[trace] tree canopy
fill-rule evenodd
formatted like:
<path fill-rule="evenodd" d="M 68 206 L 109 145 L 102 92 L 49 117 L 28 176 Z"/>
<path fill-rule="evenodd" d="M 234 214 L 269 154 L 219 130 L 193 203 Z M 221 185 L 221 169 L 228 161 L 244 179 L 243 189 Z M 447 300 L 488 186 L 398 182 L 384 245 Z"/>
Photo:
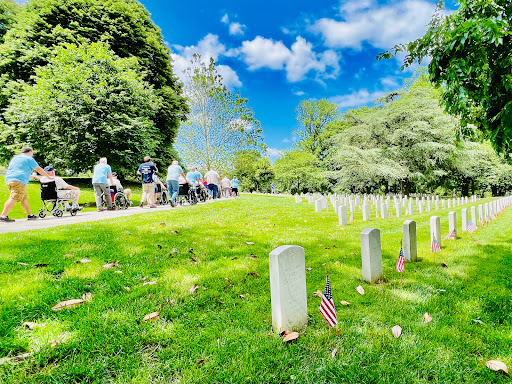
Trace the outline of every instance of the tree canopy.
<path fill-rule="evenodd" d="M 26 88 L 17 84 L 34 84 L 37 68 L 47 66 L 56 54 L 59 46 L 66 43 L 77 45 L 99 42 L 105 43 L 118 58 L 135 58 L 144 74 L 144 81 L 151 85 L 152 92 L 156 98 L 156 110 L 151 115 L 151 119 L 159 134 L 161 144 L 155 149 L 156 159 L 169 160 L 173 153 L 172 147 L 180 122 L 186 118 L 187 106 L 181 94 L 181 85 L 172 72 L 170 53 L 164 44 L 160 29 L 154 25 L 145 9 L 137 0 L 30 0 L 17 15 L 15 22 L 7 32 L 0 47 L 0 94 L 0 115 L 6 110 L 18 91 Z"/>
<path fill-rule="evenodd" d="M 512 161 L 512 33 L 511 25 L 512 15 L 512 2 L 508 0 L 459 0 L 459 10 L 447 15 L 443 11 L 443 1 L 441 1 L 425 35 L 411 43 L 397 45 L 389 52 L 382 53 L 378 58 L 389 58 L 398 52 L 408 52 L 403 63 L 403 67 L 411 66 L 417 60 L 431 59 L 428 68 L 431 81 L 443 90 L 442 99 L 448 112 L 461 118 L 462 132 L 467 138 L 473 135 L 472 125 L 476 126 L 491 143 L 498 152 L 505 154 L 508 160 Z"/>

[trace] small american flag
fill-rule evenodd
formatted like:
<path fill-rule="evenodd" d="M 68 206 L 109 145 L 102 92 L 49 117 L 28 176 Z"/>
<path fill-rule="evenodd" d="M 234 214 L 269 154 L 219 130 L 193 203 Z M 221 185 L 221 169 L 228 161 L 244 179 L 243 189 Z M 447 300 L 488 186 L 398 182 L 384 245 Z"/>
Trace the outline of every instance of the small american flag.
<path fill-rule="evenodd" d="M 409 215 L 408 210 L 406 207 L 405 214 L 406 216 Z"/>
<path fill-rule="evenodd" d="M 496 216 L 493 214 L 491 217 L 492 220 L 496 219 Z"/>
<path fill-rule="evenodd" d="M 352 211 L 349 219 L 349 222 L 353 222 L 354 218 L 353 213 Z"/>
<path fill-rule="evenodd" d="M 477 231 L 477 226 L 471 221 L 470 220 L 467 226 L 467 230 L 469 233 L 473 233 L 476 229 Z"/>
<path fill-rule="evenodd" d="M 487 216 L 486 223 L 490 223 L 490 218 L 488 217 Z"/>
<path fill-rule="evenodd" d="M 443 240 L 454 239 L 456 239 L 456 231 L 454 230 L 450 232 Z"/>
<path fill-rule="evenodd" d="M 434 253 L 441 250 L 441 248 L 435 237 L 436 236 L 433 236 L 432 247 L 432 252 Z"/>
<path fill-rule="evenodd" d="M 485 227 L 485 223 L 483 219 L 480 219 L 481 226 L 484 227 Z"/>
<path fill-rule="evenodd" d="M 402 246 L 401 246 L 398 259 L 396 265 L 396 270 L 398 273 L 402 273 L 404 270 L 404 262 L 403 251 Z"/>
<path fill-rule="evenodd" d="M 321 303 L 319 310 L 320 312 L 331 328 L 337 325 L 337 317 L 334 302 L 332 298 L 332 294 L 329 277 L 326 275 L 326 284 L 324 292 L 322 296 Z"/>
<path fill-rule="evenodd" d="M 393 216 L 392 211 L 390 211 L 389 214 L 389 218 L 392 218 Z"/>

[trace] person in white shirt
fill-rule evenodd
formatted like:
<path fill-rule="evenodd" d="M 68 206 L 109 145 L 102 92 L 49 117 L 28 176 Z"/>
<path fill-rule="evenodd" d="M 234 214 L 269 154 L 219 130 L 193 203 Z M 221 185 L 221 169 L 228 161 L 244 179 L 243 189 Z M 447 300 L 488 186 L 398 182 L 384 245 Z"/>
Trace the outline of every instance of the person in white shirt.
<path fill-rule="evenodd" d="M 51 165 L 44 167 L 44 169 L 51 178 L 44 176 L 38 179 L 42 183 L 56 182 L 55 183 L 57 190 L 57 196 L 61 199 L 65 199 L 65 205 L 67 210 L 82 210 L 83 208 L 78 205 L 78 201 L 80 196 L 80 192 L 81 192 L 79 188 L 68 184 L 60 177 L 56 176 L 55 168 Z M 68 201 L 72 201 L 72 206 L 69 205 Z"/>
<path fill-rule="evenodd" d="M 212 168 L 205 174 L 205 178 L 206 180 L 208 185 L 208 189 L 212 191 L 213 200 L 217 198 L 218 189 L 218 185 L 220 182 L 220 177 L 218 173 L 216 172 L 214 168 Z"/>
<path fill-rule="evenodd" d="M 232 186 L 231 182 L 226 176 L 221 180 L 220 185 L 221 183 L 221 191 L 223 196 L 227 197 L 230 195 L 230 191 Z"/>
<path fill-rule="evenodd" d="M 109 177 L 108 182 L 108 184 L 109 188 L 113 186 L 115 186 L 117 192 L 118 191 L 123 192 L 128 200 L 131 201 L 132 192 L 130 188 L 124 189 L 118 178 L 118 176 L 116 172 L 112 172 L 112 177 L 113 183 Z"/>

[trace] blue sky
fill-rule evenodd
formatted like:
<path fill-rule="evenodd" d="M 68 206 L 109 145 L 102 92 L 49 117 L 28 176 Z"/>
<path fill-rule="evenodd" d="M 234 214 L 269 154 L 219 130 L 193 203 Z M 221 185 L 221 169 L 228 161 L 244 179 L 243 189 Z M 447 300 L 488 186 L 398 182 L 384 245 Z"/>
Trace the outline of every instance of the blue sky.
<path fill-rule="evenodd" d="M 376 61 L 376 55 L 398 43 L 408 42 L 422 35 L 433 14 L 436 2 L 429 0 L 394 0 L 390 1 L 368 0 L 351 1 L 339 0 L 306 1 L 298 0 L 223 1 L 219 2 L 200 0 L 190 1 L 142 0 L 172 50 L 176 75 L 180 75 L 195 52 L 206 58 L 214 57 L 229 89 L 237 91 L 249 99 L 249 105 L 261 123 L 269 150 L 268 154 L 275 157 L 279 150 L 290 148 L 295 138 L 292 133 L 297 127 L 294 109 L 302 99 L 315 99 L 326 98 L 339 105 L 341 110 L 368 104 L 385 93 L 400 87 L 404 78 L 411 76 L 411 70 L 401 73 L 399 60 Z M 454 2 L 448 2 L 449 7 L 455 8 Z"/>

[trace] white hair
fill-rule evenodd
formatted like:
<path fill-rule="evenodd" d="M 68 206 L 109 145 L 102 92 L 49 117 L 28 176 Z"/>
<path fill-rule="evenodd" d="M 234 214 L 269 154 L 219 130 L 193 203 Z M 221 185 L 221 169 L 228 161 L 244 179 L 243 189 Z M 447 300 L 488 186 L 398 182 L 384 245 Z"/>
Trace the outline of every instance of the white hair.
<path fill-rule="evenodd" d="M 172 165 L 177 165 L 180 163 L 176 160 L 174 160 L 173 162 L 172 160 Z"/>
<path fill-rule="evenodd" d="M 107 158 L 104 157 L 99 159 L 99 163 L 106 164 L 107 164 Z"/>

